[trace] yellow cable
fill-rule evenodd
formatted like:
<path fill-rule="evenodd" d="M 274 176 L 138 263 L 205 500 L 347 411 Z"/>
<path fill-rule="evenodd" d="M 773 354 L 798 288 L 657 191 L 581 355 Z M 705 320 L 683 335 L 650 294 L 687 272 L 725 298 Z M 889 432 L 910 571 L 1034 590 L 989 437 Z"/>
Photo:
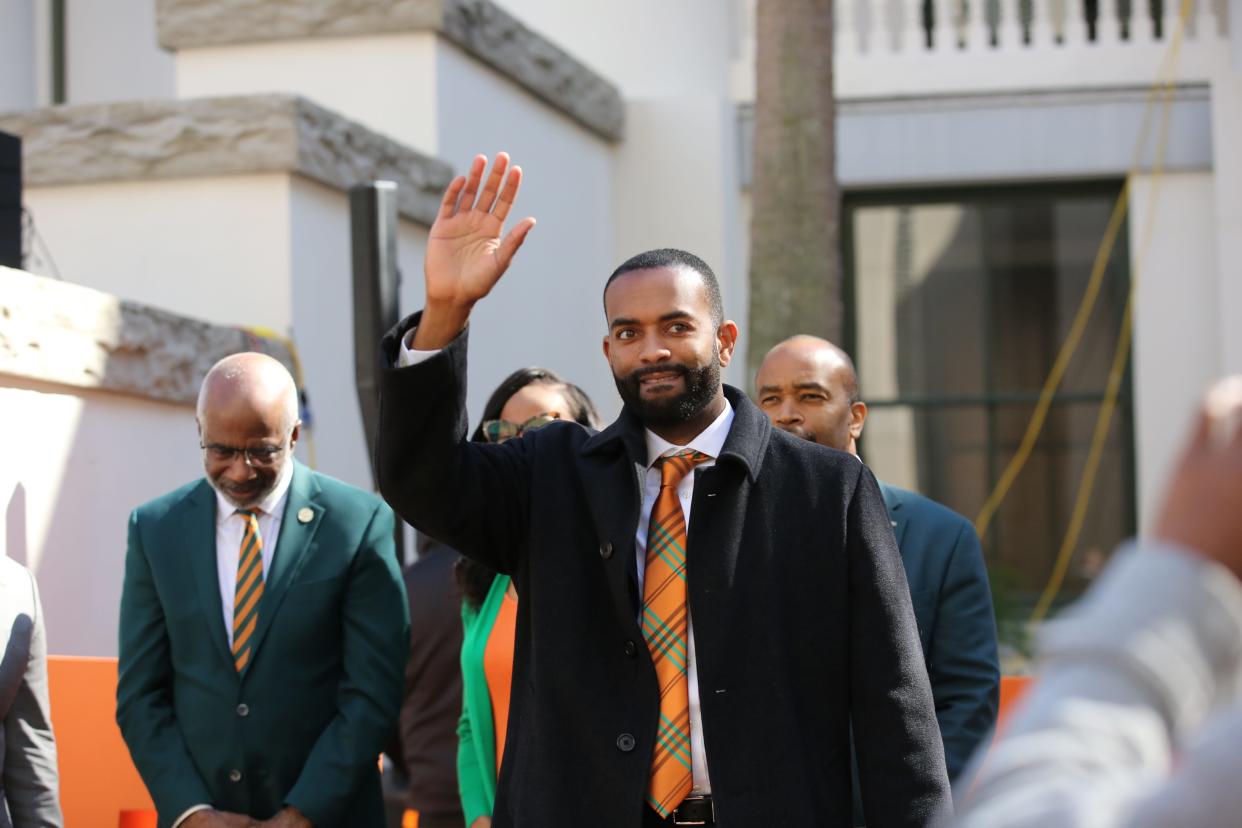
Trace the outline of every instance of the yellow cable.
<path fill-rule="evenodd" d="M 272 329 L 259 326 L 243 327 L 245 332 L 253 336 L 277 341 L 284 345 L 288 351 L 293 365 L 294 380 L 299 392 L 305 393 L 306 389 L 303 370 L 298 350 L 292 339 L 283 335 Z M 307 448 L 307 465 L 313 469 L 317 468 L 317 454 L 312 427 L 303 427 L 303 439 Z"/>
<path fill-rule="evenodd" d="M 1129 207 L 1130 176 L 1138 171 L 1151 127 L 1151 116 L 1157 98 L 1166 90 L 1165 122 L 1172 93 L 1172 81 L 1164 81 L 1163 76 L 1171 74 L 1175 67 L 1187 16 L 1193 0 L 1182 0 L 1178 26 L 1157 72 L 1157 79 L 1150 89 L 1145 106 L 1130 172 L 1118 196 L 1096 256 L 1086 290 L 1061 348 L 1037 399 L 1036 407 L 1017 451 L 1006 467 L 975 520 L 975 531 L 982 539 L 1001 504 L 1032 453 L 1056 393 L 1085 332 L 1086 325 L 1095 306 L 1115 243 Z"/>
<path fill-rule="evenodd" d="M 1128 296 L 1110 371 L 1104 400 L 1101 405 L 1070 521 L 1049 579 L 1029 619 L 1034 623 L 1045 618 L 1062 586 L 1081 534 L 1120 390 L 1128 359 L 1133 330 L 1132 316 L 1139 274 L 1155 231 L 1155 219 L 1159 188 L 1164 170 L 1174 89 L 1171 75 L 1181 46 L 1185 20 L 1193 0 L 1182 0 L 1178 26 L 1174 34 L 1166 60 L 1170 65 L 1169 76 L 1157 85 L 1163 93 L 1161 119 L 1156 150 L 1152 166 L 1152 184 L 1140 248 L 1134 264 Z"/>

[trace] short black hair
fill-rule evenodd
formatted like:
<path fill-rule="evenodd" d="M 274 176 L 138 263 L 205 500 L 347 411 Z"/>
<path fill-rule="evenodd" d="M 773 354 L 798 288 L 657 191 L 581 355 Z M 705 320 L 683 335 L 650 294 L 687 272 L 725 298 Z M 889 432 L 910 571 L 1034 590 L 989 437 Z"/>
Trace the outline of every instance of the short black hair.
<path fill-rule="evenodd" d="M 724 322 L 723 301 L 718 279 L 708 264 L 690 252 L 674 248 L 661 248 L 640 253 L 623 262 L 609 277 L 604 287 L 605 297 L 608 288 L 616 279 L 632 271 L 659 268 L 680 268 L 692 271 L 699 275 L 707 292 L 713 324 L 718 327 Z"/>
<path fill-rule="evenodd" d="M 573 408 L 567 414 L 572 420 L 590 428 L 599 428 L 600 419 L 597 409 L 587 394 L 579 387 L 566 381 L 549 369 L 533 366 L 518 369 L 503 380 L 485 403 L 481 421 L 470 439 L 475 442 L 485 442 L 482 422 L 499 419 L 501 412 L 511 397 L 527 385 L 544 384 L 562 387 L 566 400 Z"/>

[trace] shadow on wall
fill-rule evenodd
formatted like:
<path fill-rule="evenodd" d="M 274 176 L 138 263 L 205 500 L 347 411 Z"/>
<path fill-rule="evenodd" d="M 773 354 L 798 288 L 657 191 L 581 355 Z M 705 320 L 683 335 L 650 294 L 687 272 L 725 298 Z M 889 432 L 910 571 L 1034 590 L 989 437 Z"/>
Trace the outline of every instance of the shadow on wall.
<path fill-rule="evenodd" d="M 23 566 L 28 566 L 27 534 L 26 521 L 26 491 L 23 483 L 17 482 L 9 498 L 5 514 L 5 548 L 7 556 Z"/>

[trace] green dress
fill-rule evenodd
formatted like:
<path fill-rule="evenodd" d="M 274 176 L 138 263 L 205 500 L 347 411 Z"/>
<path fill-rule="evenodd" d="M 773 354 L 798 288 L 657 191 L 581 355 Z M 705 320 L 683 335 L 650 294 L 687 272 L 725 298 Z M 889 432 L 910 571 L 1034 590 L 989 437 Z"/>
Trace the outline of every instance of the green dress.
<path fill-rule="evenodd" d="M 470 826 L 479 816 L 492 816 L 496 787 L 496 768 L 494 715 L 484 669 L 484 656 L 490 634 L 511 581 L 508 576 L 497 575 L 482 604 L 476 609 L 462 602 L 463 640 L 461 655 L 463 695 L 461 716 L 458 729 L 459 744 L 457 758 L 458 784 L 466 825 Z"/>

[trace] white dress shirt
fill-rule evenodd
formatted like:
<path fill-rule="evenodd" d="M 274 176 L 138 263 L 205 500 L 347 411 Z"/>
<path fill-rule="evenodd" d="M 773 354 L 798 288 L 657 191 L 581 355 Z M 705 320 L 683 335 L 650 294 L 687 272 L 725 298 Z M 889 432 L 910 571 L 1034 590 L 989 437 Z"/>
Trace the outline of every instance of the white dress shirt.
<path fill-rule="evenodd" d="M 245 533 L 246 520 L 220 492 L 216 491 L 217 502 L 216 525 L 216 558 L 223 617 L 228 642 L 231 649 L 233 641 L 233 609 L 241 543 Z M 276 486 L 270 494 L 256 506 L 260 513 L 258 517 L 263 575 L 266 582 L 275 550 L 293 470 L 293 464 L 287 461 Z"/>
<path fill-rule="evenodd" d="M 692 498 L 697 472 L 715 465 L 733 423 L 734 411 L 726 399 L 725 409 L 706 429 L 684 446 L 672 444 L 646 429 L 647 465 L 638 470 L 643 476 L 643 497 L 636 537 L 638 592 L 642 596 L 645 576 L 646 542 L 651 514 L 660 490 L 662 473 L 654 465 L 659 458 L 689 448 L 707 455 L 710 459 L 698 464 L 678 485 L 677 491 L 682 507 L 687 528 L 690 524 Z M 693 783 L 692 794 L 709 794 L 711 790 L 705 749 L 697 673 L 697 660 L 692 618 L 687 607 L 689 648 L 688 679 L 689 710 Z"/>
<path fill-rule="evenodd" d="M 230 650 L 233 642 L 233 610 L 241 542 L 245 533 L 245 520 L 238 510 L 216 489 L 217 506 L 216 513 L 216 561 L 224 627 Z M 276 546 L 293 471 L 293 462 L 286 462 L 276 486 L 255 508 L 260 512 L 258 518 L 263 576 L 266 582 Z M 203 803 L 190 807 L 173 822 L 172 828 L 178 828 L 193 813 L 210 809 L 210 805 Z"/>
<path fill-rule="evenodd" d="M 649 430 L 645 430 L 647 465 L 637 469 L 643 480 L 643 497 L 636 537 L 638 592 L 642 594 L 645 573 L 646 539 L 652 510 L 660 489 L 661 472 L 653 466 L 660 457 L 688 448 L 701 452 L 712 459 L 699 463 L 694 471 L 684 477 L 677 489 L 688 529 L 696 472 L 714 466 L 733 423 L 734 411 L 726 399 L 725 409 L 706 429 L 684 446 L 678 446 L 664 440 Z M 692 794 L 709 794 L 711 790 L 705 749 L 697 673 L 697 662 L 692 618 L 687 610 L 689 646 L 688 683 L 693 786 Z M 414 328 L 403 339 L 398 356 L 398 368 L 415 365 L 435 355 L 439 350 L 425 351 L 412 349 Z"/>

